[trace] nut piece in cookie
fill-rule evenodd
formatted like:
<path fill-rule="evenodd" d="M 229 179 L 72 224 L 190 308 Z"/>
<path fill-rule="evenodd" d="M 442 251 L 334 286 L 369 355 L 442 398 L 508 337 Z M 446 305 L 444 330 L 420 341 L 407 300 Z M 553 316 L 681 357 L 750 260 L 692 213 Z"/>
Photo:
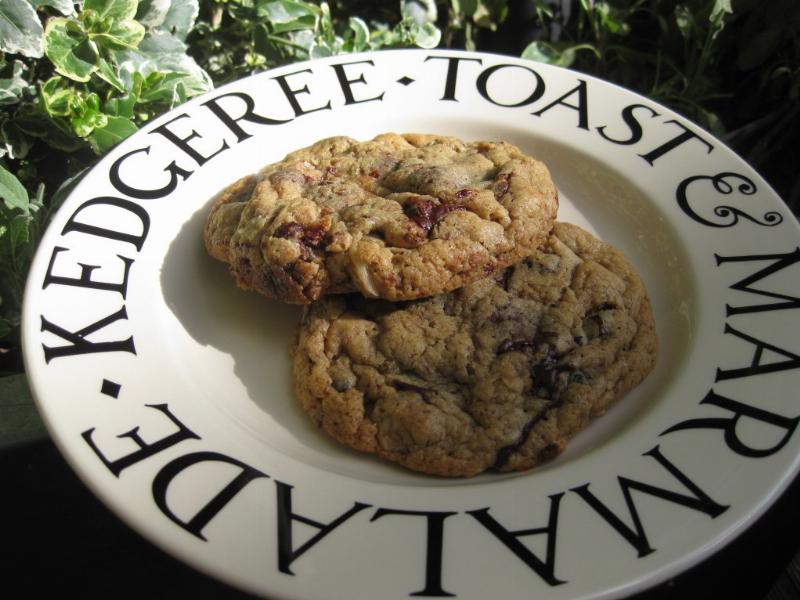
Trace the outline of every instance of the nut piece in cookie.
<path fill-rule="evenodd" d="M 569 439 L 645 378 L 654 365 L 657 341 L 651 306 L 642 282 L 621 252 L 575 226 L 557 223 L 542 249 L 499 272 L 451 292 L 421 300 L 398 303 L 366 299 L 357 294 L 326 297 L 306 309 L 293 350 L 294 390 L 302 407 L 317 425 L 341 443 L 422 472 L 446 476 L 471 476 L 486 470 L 511 471 L 528 469 L 555 457 L 564 449 Z"/>
<path fill-rule="evenodd" d="M 307 304 L 328 293 L 360 292 L 363 296 L 405 301 L 446 292 L 503 268 L 536 250 L 552 229 L 558 205 L 556 189 L 545 166 L 506 142 L 465 142 L 445 136 L 384 134 L 364 143 L 345 137 L 326 138 L 232 184 L 215 199 L 204 230 L 205 247 L 212 256 L 228 263 L 237 285 L 289 303 Z"/>

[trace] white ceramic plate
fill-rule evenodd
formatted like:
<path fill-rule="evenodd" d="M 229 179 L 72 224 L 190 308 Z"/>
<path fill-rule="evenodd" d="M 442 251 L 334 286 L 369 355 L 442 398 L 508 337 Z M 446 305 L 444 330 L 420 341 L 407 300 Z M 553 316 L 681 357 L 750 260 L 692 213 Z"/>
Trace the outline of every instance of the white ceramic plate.
<path fill-rule="evenodd" d="M 319 60 L 262 73 L 195 99 L 157 120 L 116 148 L 83 180 L 58 213 L 40 245 L 28 283 L 23 323 L 26 364 L 35 396 L 56 443 L 91 489 L 130 525 L 170 553 L 235 586 L 276 599 L 405 598 L 411 596 L 607 598 L 643 590 L 695 564 L 731 540 L 771 504 L 798 470 L 800 442 L 796 396 L 800 363 L 800 252 L 798 224 L 766 183 L 717 139 L 657 104 L 620 88 L 578 73 L 502 56 L 445 51 L 392 51 Z M 641 386 L 576 438 L 560 458 L 531 472 L 454 481 L 418 475 L 338 446 L 314 429 L 292 398 L 287 347 L 300 311 L 236 289 L 223 266 L 205 255 L 200 236 L 211 197 L 234 180 L 324 136 L 343 134 L 365 140 L 383 131 L 449 133 L 465 139 L 507 139 L 548 163 L 561 194 L 560 219 L 584 226 L 622 249 L 641 272 L 653 300 L 661 346 L 656 369 Z"/>

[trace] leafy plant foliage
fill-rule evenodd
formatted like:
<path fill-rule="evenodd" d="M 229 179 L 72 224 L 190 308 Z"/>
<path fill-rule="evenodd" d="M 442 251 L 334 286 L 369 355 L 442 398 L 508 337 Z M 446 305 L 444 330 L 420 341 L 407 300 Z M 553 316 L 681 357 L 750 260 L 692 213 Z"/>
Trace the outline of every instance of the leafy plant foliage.
<path fill-rule="evenodd" d="M 501 52 L 583 71 L 626 86 L 668 105 L 726 140 L 772 182 L 795 212 L 800 205 L 796 147 L 800 133 L 800 1 L 787 0 L 398 0 L 388 3 L 365 0 L 58 0 L 0 0 L 0 361 L 8 371 L 21 371 L 18 349 L 18 323 L 24 283 L 30 261 L 47 218 L 83 172 L 100 156 L 154 117 L 218 85 L 267 68 L 309 58 L 394 47 L 461 48 Z"/>

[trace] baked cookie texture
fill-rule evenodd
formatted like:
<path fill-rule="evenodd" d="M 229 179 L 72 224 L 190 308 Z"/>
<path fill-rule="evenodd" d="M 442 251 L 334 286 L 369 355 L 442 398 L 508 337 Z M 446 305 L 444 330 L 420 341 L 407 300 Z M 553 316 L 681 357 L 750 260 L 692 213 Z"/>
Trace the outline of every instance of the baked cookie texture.
<path fill-rule="evenodd" d="M 366 299 L 357 294 L 328 297 L 306 308 L 293 349 L 294 385 L 297 399 L 314 422 L 339 442 L 421 472 L 446 476 L 472 476 L 486 470 L 511 471 L 529 469 L 560 454 L 570 438 L 646 377 L 654 365 L 657 341 L 651 306 L 642 282 L 626 258 L 615 248 L 573 225 L 558 222 L 544 245 L 532 255 L 499 272 L 451 292 L 421 300 L 395 303 Z"/>
<path fill-rule="evenodd" d="M 545 166 L 506 142 L 465 142 L 439 135 L 385 134 L 363 143 L 344 136 L 324 139 L 232 184 L 217 197 L 209 214 L 203 235 L 209 254 L 228 263 L 237 285 L 285 302 L 305 305 L 328 293 L 360 292 L 364 296 L 393 300 L 409 300 L 446 292 L 499 270 L 534 252 L 549 234 L 559 206 L 556 189 Z"/>

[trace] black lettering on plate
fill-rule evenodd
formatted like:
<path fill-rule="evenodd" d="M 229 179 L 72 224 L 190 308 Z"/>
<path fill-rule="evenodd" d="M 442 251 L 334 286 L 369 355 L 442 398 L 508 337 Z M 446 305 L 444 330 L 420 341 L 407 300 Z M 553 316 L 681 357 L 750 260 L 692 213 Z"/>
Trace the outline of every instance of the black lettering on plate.
<path fill-rule="evenodd" d="M 256 479 L 270 477 L 260 471 L 238 460 L 217 452 L 201 451 L 187 454 L 172 460 L 160 469 L 153 481 L 152 488 L 153 499 L 164 515 L 190 533 L 205 541 L 202 531 L 209 522 L 244 488 L 252 481 Z M 192 466 L 206 462 L 220 462 L 230 464 L 240 469 L 239 474 L 229 482 L 216 494 L 189 520 L 185 521 L 175 515 L 168 505 L 167 500 L 167 491 L 172 480 L 180 473 Z"/>
<path fill-rule="evenodd" d="M 191 157 L 200 167 L 211 159 L 229 148 L 228 142 L 223 140 L 221 147 L 210 155 L 206 156 L 202 154 L 189 144 L 191 140 L 202 137 L 193 129 L 188 136 L 182 137 L 170 129 L 169 125 L 181 119 L 189 118 L 188 114 L 184 113 L 177 116 L 163 124 L 153 129 L 150 133 L 155 133 L 160 134 Z"/>
<path fill-rule="evenodd" d="M 133 441 L 139 449 L 115 460 L 109 460 L 97 446 L 92 437 L 95 427 L 84 431 L 81 435 L 85 441 L 111 472 L 118 478 L 123 470 L 187 439 L 201 439 L 188 428 L 169 410 L 167 403 L 157 405 L 145 405 L 163 413 L 177 427 L 176 431 L 165 437 L 150 443 L 145 442 L 140 435 L 138 426 L 127 432 L 117 435 L 120 439 L 127 438 Z"/>
<path fill-rule="evenodd" d="M 777 211 L 768 211 L 763 216 L 763 222 L 737 207 L 726 205 L 719 205 L 713 208 L 713 214 L 721 220 L 713 221 L 698 214 L 690 204 L 688 193 L 688 188 L 698 181 L 706 181 L 710 182 L 715 192 L 722 195 L 732 195 L 734 191 L 744 196 L 754 196 L 757 190 L 754 182 L 744 175 L 731 172 L 724 172 L 714 175 L 696 175 L 685 178 L 679 185 L 676 191 L 676 201 L 681 210 L 694 220 L 706 226 L 718 228 L 731 227 L 739 223 L 740 218 L 762 226 L 770 227 L 778 225 L 783 221 L 783 217 Z M 728 180 L 737 180 L 741 182 L 736 187 Z M 709 194 L 700 194 L 700 198 L 708 198 Z"/>
<path fill-rule="evenodd" d="M 709 417 L 690 419 L 672 426 L 659 435 L 664 435 L 678 431 L 693 429 L 721 429 L 724 433 L 724 439 L 727 446 L 739 455 L 754 458 L 761 458 L 770 456 L 784 447 L 800 422 L 800 417 L 790 418 L 773 413 L 760 408 L 748 405 L 717 394 L 711 389 L 699 404 L 716 406 L 733 413 L 731 417 Z M 783 436 L 769 448 L 755 448 L 743 442 L 737 432 L 737 426 L 743 418 L 761 422 L 783 430 Z"/>
<path fill-rule="evenodd" d="M 70 344 L 59 346 L 48 346 L 42 343 L 46 364 L 56 358 L 93 353 L 121 351 L 136 354 L 133 337 L 131 336 L 123 340 L 93 342 L 85 338 L 90 335 L 121 319 L 127 319 L 127 313 L 124 304 L 119 310 L 99 320 L 76 331 L 70 331 L 51 322 L 42 315 L 41 320 L 41 330 L 57 335 Z"/>
<path fill-rule="evenodd" d="M 730 262 L 759 261 L 773 261 L 770 265 L 733 284 L 729 287 L 736 290 L 778 299 L 786 301 L 772 303 L 733 307 L 726 303 L 726 316 L 731 316 L 741 314 L 800 308 L 800 299 L 793 296 L 750 287 L 753 283 L 795 264 L 800 261 L 800 248 L 796 248 L 792 253 L 737 256 L 724 257 L 715 253 L 715 258 L 718 266 Z"/>
<path fill-rule="evenodd" d="M 132 244 L 140 252 L 150 229 L 150 219 L 146 210 L 141 206 L 129 200 L 113 197 L 105 196 L 91 199 L 80 205 L 68 219 L 62 231 L 62 236 L 72 232 L 77 232 Z M 141 232 L 137 234 L 123 232 L 85 223 L 77 220 L 78 215 L 88 207 L 102 205 L 115 207 L 127 212 L 138 218 L 141 223 Z"/>
<path fill-rule="evenodd" d="M 649 106 L 641 104 L 633 104 L 625 107 L 621 112 L 622 121 L 627 125 L 630 132 L 630 137 L 623 139 L 615 139 L 605 133 L 606 125 L 596 127 L 597 132 L 606 140 L 619 145 L 631 145 L 635 144 L 641 140 L 643 136 L 643 129 L 634 112 L 638 109 L 644 109 L 650 113 L 651 119 L 660 115 Z"/>
<path fill-rule="evenodd" d="M 692 495 L 687 495 L 621 476 L 617 477 L 633 526 L 629 526 L 590 491 L 588 483 L 571 489 L 583 499 L 589 506 L 636 550 L 640 559 L 655 551 L 648 539 L 632 496 L 634 490 L 704 513 L 714 519 L 729 508 L 714 501 L 664 456 L 657 446 L 642 455 L 652 457 L 685 487 L 690 491 Z"/>
<path fill-rule="evenodd" d="M 237 142 L 241 142 L 252 136 L 239 125 L 239 121 L 244 121 L 262 125 L 277 125 L 289 122 L 293 119 L 283 120 L 279 120 L 266 117 L 260 115 L 255 112 L 255 102 L 251 96 L 241 92 L 229 92 L 215 97 L 203 103 L 237 138 Z M 230 97 L 240 100 L 244 103 L 244 110 L 241 115 L 237 117 L 233 117 L 230 113 L 225 111 L 219 103 L 221 99 Z"/>
<path fill-rule="evenodd" d="M 125 299 L 126 295 L 130 268 L 134 261 L 130 258 L 120 255 L 116 256 L 123 262 L 122 281 L 116 282 L 99 281 L 92 278 L 92 273 L 100 266 L 78 263 L 80 267 L 80 276 L 76 278 L 57 275 L 53 274 L 53 267 L 59 254 L 70 249 L 59 246 L 55 246 L 49 262 L 42 287 L 44 289 L 52 284 L 59 285 L 64 285 L 83 288 L 117 292 Z"/>
<path fill-rule="evenodd" d="M 313 73 L 312 69 L 304 69 L 284 75 L 276 76 L 272 78 L 277 81 L 280 87 L 294 111 L 296 117 L 323 110 L 328 110 L 332 108 L 330 99 L 326 104 L 312 108 L 306 109 L 301 106 L 297 98 L 298 94 L 311 94 L 307 84 L 302 87 L 292 88 L 287 79 L 290 77 L 304 73 Z"/>
<path fill-rule="evenodd" d="M 549 110 L 557 106 L 563 106 L 577 112 L 578 116 L 578 122 L 577 127 L 588 131 L 589 127 L 587 88 L 586 81 L 578 79 L 579 82 L 577 86 L 543 108 L 533 113 L 534 116 L 541 116 Z M 577 94 L 577 104 L 573 104 L 566 101 L 570 96 Z"/>
<path fill-rule="evenodd" d="M 488 101 L 498 106 L 511 108 L 525 106 L 533 103 L 543 96 L 545 92 L 545 83 L 542 77 L 534 70 L 521 65 L 511 64 L 500 64 L 489 67 L 481 72 L 476 81 L 476 86 L 481 96 Z M 488 82 L 490 77 L 499 70 L 508 67 L 522 69 L 534 75 L 535 85 L 529 96 L 525 99 L 513 104 L 504 104 L 492 99 L 488 91 Z"/>
<path fill-rule="evenodd" d="M 455 595 L 444 590 L 442 586 L 442 563 L 444 520 L 448 517 L 458 513 L 452 512 L 420 511 L 378 508 L 370 520 L 374 521 L 386 515 L 394 515 L 417 516 L 425 517 L 427 521 L 425 585 L 422 590 L 410 593 L 411 596 L 451 597 Z"/>
<path fill-rule="evenodd" d="M 466 512 L 477 520 L 511 551 L 550 585 L 553 586 L 565 583 L 554 576 L 559 503 L 565 492 L 550 495 L 550 508 L 548 522 L 546 526 L 513 531 L 508 530 L 489 514 L 489 507 Z M 520 537 L 541 534 L 547 534 L 546 554 L 544 561 L 538 557 L 519 541 Z"/>
<path fill-rule="evenodd" d="M 647 153 L 638 155 L 652 166 L 656 160 L 679 147 L 688 141 L 695 139 L 701 142 L 706 148 L 709 155 L 713 150 L 714 146 L 702 138 L 677 120 L 672 119 L 664 122 L 667 124 L 672 124 L 676 125 L 681 129 L 681 133 L 654 149 Z"/>
<path fill-rule="evenodd" d="M 453 101 L 457 102 L 456 93 L 459 63 L 465 61 L 477 62 L 478 64 L 482 64 L 482 60 L 477 58 L 469 58 L 457 56 L 427 56 L 425 62 L 431 60 L 444 60 L 448 61 L 448 65 L 445 82 L 444 93 L 440 100 L 445 101 Z"/>
<path fill-rule="evenodd" d="M 292 486 L 275 480 L 277 497 L 278 556 L 278 567 L 281 572 L 292 575 L 291 566 L 294 561 L 355 514 L 370 506 L 369 504 L 355 502 L 352 507 L 328 523 L 323 523 L 292 511 Z M 296 521 L 315 528 L 319 531 L 295 550 L 293 542 L 293 524 Z"/>
<path fill-rule="evenodd" d="M 122 164 L 131 157 L 140 153 L 149 154 L 150 150 L 150 146 L 146 147 L 137 149 L 124 154 L 113 163 L 109 171 L 109 180 L 116 190 L 130 197 L 140 199 L 158 199 L 166 196 L 173 192 L 177 187 L 180 180 L 184 180 L 191 176 L 194 171 L 188 171 L 178 166 L 174 160 L 162 170 L 170 174 L 170 178 L 168 182 L 160 188 L 154 189 L 145 189 L 133 186 L 122 179 L 121 174 Z"/>
<path fill-rule="evenodd" d="M 744 333 L 725 323 L 724 334 L 730 334 L 753 345 L 755 349 L 749 366 L 731 369 L 718 368 L 716 373 L 715 382 L 719 381 L 771 373 L 800 367 L 800 356 Z M 787 358 L 788 360 L 772 362 L 762 362 L 763 351 L 766 349 Z"/>
<path fill-rule="evenodd" d="M 352 84 L 356 83 L 367 84 L 363 71 L 358 77 L 353 78 L 349 78 L 348 74 L 345 69 L 345 67 L 358 64 L 368 64 L 374 66 L 373 60 L 361 60 L 352 62 L 330 65 L 334 70 L 343 93 L 345 100 L 345 105 L 348 105 L 373 101 L 382 101 L 386 92 L 381 92 L 379 95 L 368 98 L 356 99 L 353 93 Z"/>

